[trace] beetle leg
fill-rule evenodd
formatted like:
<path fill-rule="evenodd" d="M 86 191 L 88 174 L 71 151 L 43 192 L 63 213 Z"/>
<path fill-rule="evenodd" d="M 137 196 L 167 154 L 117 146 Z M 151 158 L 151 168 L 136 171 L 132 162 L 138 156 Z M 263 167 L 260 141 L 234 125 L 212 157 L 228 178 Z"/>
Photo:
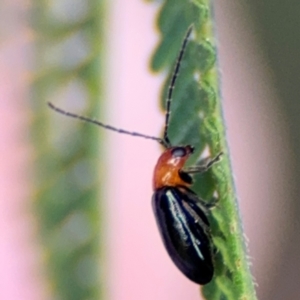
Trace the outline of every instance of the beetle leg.
<path fill-rule="evenodd" d="M 191 174 L 199 173 L 203 173 L 205 172 L 217 162 L 220 161 L 221 157 L 223 154 L 223 152 L 220 152 L 218 155 L 211 159 L 212 158 L 205 158 L 205 159 L 200 161 L 199 163 L 194 166 L 189 167 L 184 169 L 183 171 L 186 173 Z"/>
<path fill-rule="evenodd" d="M 216 207 L 219 200 L 218 198 L 214 197 L 209 201 L 204 200 L 197 195 L 192 192 L 189 193 L 189 198 L 193 200 L 193 203 L 197 204 L 198 207 L 207 215 L 212 208 Z M 183 192 L 187 190 L 186 188 L 182 187 L 178 187 L 179 190 Z"/>
<path fill-rule="evenodd" d="M 208 201 L 204 200 L 198 196 L 196 196 L 195 199 L 202 210 L 206 212 L 207 213 L 212 209 L 216 207 L 218 202 L 219 202 L 219 199 L 215 197 L 212 197 L 212 199 Z"/>
<path fill-rule="evenodd" d="M 209 202 L 205 201 L 205 204 L 204 204 L 206 208 L 206 209 L 211 210 L 211 209 L 216 207 L 219 201 L 219 199 L 215 197 L 212 197 L 212 198 Z M 203 201 L 205 200 L 200 199 Z"/>

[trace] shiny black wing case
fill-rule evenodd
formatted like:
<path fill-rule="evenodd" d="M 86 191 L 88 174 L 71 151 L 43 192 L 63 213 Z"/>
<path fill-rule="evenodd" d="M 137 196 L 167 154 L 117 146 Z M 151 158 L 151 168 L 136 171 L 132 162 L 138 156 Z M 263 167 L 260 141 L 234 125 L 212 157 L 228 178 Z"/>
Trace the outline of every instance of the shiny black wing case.
<path fill-rule="evenodd" d="M 163 242 L 168 253 L 175 264 L 181 271 L 186 276 L 191 280 L 199 284 L 203 285 L 211 281 L 214 271 L 212 257 L 212 244 L 210 235 L 209 224 L 205 212 L 199 206 L 197 199 L 197 195 L 187 188 L 164 187 L 156 190 L 152 198 L 152 205 L 156 220 Z"/>

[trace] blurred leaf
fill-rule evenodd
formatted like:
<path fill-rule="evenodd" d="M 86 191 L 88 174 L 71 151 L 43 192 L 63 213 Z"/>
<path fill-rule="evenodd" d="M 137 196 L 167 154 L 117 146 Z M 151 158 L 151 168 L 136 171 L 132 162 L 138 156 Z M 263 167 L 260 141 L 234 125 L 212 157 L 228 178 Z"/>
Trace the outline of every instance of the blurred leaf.
<path fill-rule="evenodd" d="M 36 147 L 36 192 L 35 205 L 40 227 L 41 242 L 44 246 L 46 261 L 46 267 L 50 284 L 53 288 L 53 298 L 74 300 L 93 299 L 102 299 L 104 287 L 103 279 L 100 280 L 99 255 L 102 259 L 102 252 L 99 241 L 102 237 L 101 226 L 101 210 L 99 198 L 101 194 L 98 182 L 102 172 L 96 168 L 102 153 L 99 147 L 99 137 L 100 131 L 93 127 L 61 116 L 50 110 L 47 105 L 48 101 L 81 114 L 98 115 L 103 89 L 103 43 L 99 45 L 99 40 L 104 41 L 101 21 L 106 8 L 103 1 L 59 1 L 50 2 L 42 1 L 34 1 L 32 11 L 33 28 L 35 32 L 36 42 L 32 88 L 32 99 L 31 104 L 33 112 L 32 137 Z"/>

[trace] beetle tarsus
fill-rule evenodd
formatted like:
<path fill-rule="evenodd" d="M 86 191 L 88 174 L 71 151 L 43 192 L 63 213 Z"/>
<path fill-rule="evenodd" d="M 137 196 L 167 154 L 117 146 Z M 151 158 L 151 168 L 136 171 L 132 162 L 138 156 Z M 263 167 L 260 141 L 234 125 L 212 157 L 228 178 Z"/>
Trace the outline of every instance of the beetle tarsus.
<path fill-rule="evenodd" d="M 185 169 L 184 168 L 184 172 L 190 174 L 203 173 L 210 169 L 214 164 L 220 161 L 221 157 L 223 154 L 223 152 L 220 152 L 218 155 L 211 159 L 212 158 L 205 158 L 205 159 L 200 161 L 199 164 L 199 165 L 192 166 Z"/>

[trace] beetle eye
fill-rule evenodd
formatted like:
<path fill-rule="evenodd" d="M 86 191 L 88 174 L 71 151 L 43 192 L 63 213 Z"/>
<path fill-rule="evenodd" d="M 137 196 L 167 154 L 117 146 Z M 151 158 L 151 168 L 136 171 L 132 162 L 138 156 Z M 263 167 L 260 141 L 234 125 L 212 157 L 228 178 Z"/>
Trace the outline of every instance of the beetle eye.
<path fill-rule="evenodd" d="M 173 157 L 183 157 L 187 155 L 186 149 L 183 147 L 177 147 L 173 149 L 172 152 L 171 151 Z"/>

